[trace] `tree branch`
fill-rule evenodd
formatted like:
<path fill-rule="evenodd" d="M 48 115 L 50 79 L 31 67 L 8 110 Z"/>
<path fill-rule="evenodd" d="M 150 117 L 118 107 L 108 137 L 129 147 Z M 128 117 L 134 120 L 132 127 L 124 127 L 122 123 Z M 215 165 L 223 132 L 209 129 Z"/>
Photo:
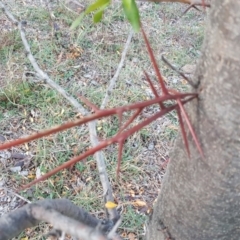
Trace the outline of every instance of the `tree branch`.
<path fill-rule="evenodd" d="M 122 53 L 121 59 L 119 63 L 118 67 L 115 74 L 111 80 L 106 92 L 105 96 L 102 102 L 100 109 L 104 109 L 110 96 L 114 86 L 116 82 L 120 72 L 123 66 L 124 61 L 127 53 L 127 51 L 131 42 L 131 41 L 133 34 L 133 30 L 130 30 L 130 32 L 128 36 L 127 41 L 126 41 L 124 49 Z"/>
<path fill-rule="evenodd" d="M 52 200 L 48 199 L 35 202 L 37 203 L 28 204 L 23 207 L 9 213 L 10 214 L 5 215 L 0 218 L 0 239 L 3 240 L 11 239 L 16 236 L 22 231 L 27 228 L 35 226 L 42 221 L 49 223 L 56 229 L 60 230 L 71 235 L 80 239 L 86 240 L 90 239 L 93 240 L 97 240 L 102 239 L 107 240 L 106 234 L 113 228 L 113 222 L 108 220 L 102 221 L 97 219 L 91 215 L 83 209 L 75 205 L 70 201 L 66 199 L 58 199 Z M 118 236 L 111 239 L 120 239 Z"/>
<path fill-rule="evenodd" d="M 0 0 L 0 6 L 9 19 L 16 25 L 17 25 L 21 36 L 22 41 L 26 51 L 28 59 L 37 73 L 38 73 L 39 77 L 43 79 L 45 83 L 50 86 L 58 92 L 67 100 L 71 103 L 71 105 L 77 109 L 77 111 L 84 115 L 88 115 L 89 113 L 77 100 L 68 93 L 60 86 L 57 84 L 40 68 L 31 52 L 31 50 L 26 37 L 25 33 L 23 29 L 23 24 L 14 17 L 11 12 L 9 12 Z M 94 155 L 96 159 L 101 182 L 103 188 L 103 192 L 108 192 L 106 197 L 107 201 L 113 201 L 113 197 L 112 190 L 108 177 L 106 170 L 106 166 L 102 152 L 98 152 Z M 96 127 L 96 123 L 97 122 L 93 121 L 88 123 L 90 139 L 92 146 L 94 147 L 99 144 L 97 137 Z M 119 216 L 115 209 L 110 209 L 109 214 L 111 219 L 115 219 Z"/>

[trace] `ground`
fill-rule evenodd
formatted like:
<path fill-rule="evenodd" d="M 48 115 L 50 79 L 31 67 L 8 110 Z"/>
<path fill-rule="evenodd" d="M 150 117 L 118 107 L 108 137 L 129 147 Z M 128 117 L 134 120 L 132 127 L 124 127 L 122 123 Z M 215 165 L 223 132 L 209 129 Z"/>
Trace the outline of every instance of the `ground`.
<path fill-rule="evenodd" d="M 71 24 L 91 1 L 67 2 L 33 0 L 35 1 L 5 1 L 6 6 L 18 18 L 26 21 L 25 30 L 34 56 L 42 69 L 48 73 L 50 77 L 75 97 L 79 94 L 84 96 L 99 106 L 104 96 L 110 80 L 116 72 L 124 46 L 131 28 L 124 17 L 119 0 L 115 2 L 107 11 L 101 23 L 93 25 L 91 16 L 86 16 L 77 29 L 71 32 L 68 28 Z M 25 191 L 16 192 L 22 184 L 30 182 L 40 173 L 45 173 L 76 155 L 88 149 L 90 145 L 87 126 L 81 126 L 43 139 L 0 152 L 0 211 L 1 215 L 20 207 L 28 202 L 46 198 L 67 198 L 86 209 L 97 217 L 104 217 L 103 193 L 94 158 L 90 158 L 68 170 L 65 170 L 51 178 Z M 178 133 L 178 120 L 174 112 L 155 122 L 128 139 L 125 145 L 121 168 L 120 178 L 116 180 L 116 169 L 117 147 L 113 145 L 104 150 L 108 174 L 113 188 L 115 200 L 123 218 L 119 233 L 126 239 L 143 239 L 147 217 L 160 190 L 165 167 L 164 162 L 169 159 L 169 153 Z M 0 141 L 3 142 L 14 139 L 81 117 L 72 106 L 55 91 L 38 79 L 25 55 L 24 49 L 17 29 L 2 12 L 0 18 L 0 94 Z M 142 22 L 148 36 L 166 83 L 168 87 L 184 92 L 191 90 L 185 80 L 161 61 L 162 54 L 177 68 L 191 75 L 200 53 L 203 35 L 205 11 L 199 12 L 193 9 L 181 17 L 186 5 L 167 3 L 156 4 L 148 3 L 139 3 Z M 143 69 L 148 72 L 156 86 L 157 82 L 141 34 L 134 33 L 120 74 L 106 107 L 108 108 L 152 98 L 153 96 L 143 74 Z M 117 129 L 118 119 L 114 118 L 99 120 L 97 126 L 99 140 L 115 135 Z M 33 229 L 28 229 L 15 239 L 44 239 L 49 227 L 41 225 Z M 149 116 L 157 110 L 157 106 L 148 109 L 136 121 L 140 121 L 142 117 Z"/>

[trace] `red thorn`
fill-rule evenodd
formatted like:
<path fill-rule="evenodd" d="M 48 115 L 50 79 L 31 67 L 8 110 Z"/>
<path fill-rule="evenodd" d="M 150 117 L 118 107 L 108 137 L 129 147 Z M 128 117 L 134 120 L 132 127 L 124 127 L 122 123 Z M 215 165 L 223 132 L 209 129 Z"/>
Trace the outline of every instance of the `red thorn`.
<path fill-rule="evenodd" d="M 190 157 L 190 153 L 189 146 L 186 133 L 183 121 L 181 114 L 181 111 L 179 109 L 178 107 L 177 112 L 179 120 L 179 123 L 181 130 L 182 135 L 184 142 L 188 155 L 189 159 Z M 176 100 L 179 101 L 181 100 Z"/>
<path fill-rule="evenodd" d="M 99 111 L 100 110 L 96 105 L 91 102 L 86 98 L 84 96 L 78 95 L 78 96 L 81 100 L 81 101 L 87 105 L 89 107 L 95 112 Z"/>
<path fill-rule="evenodd" d="M 144 71 L 145 76 L 149 84 L 152 91 L 155 96 L 155 97 L 159 97 L 159 96 L 156 89 L 153 84 L 148 74 Z M 159 105 L 161 109 L 164 109 L 164 106 L 162 102 L 160 102 Z"/>
<path fill-rule="evenodd" d="M 168 91 L 166 87 L 162 76 L 159 69 L 155 58 L 149 42 L 144 30 L 142 26 L 141 25 L 141 30 L 146 44 L 149 55 L 155 71 L 157 77 L 163 92 L 163 95 L 168 95 Z"/>
<path fill-rule="evenodd" d="M 188 116 L 183 106 L 181 101 L 179 99 L 178 103 L 184 117 L 189 129 L 194 141 L 199 152 L 202 158 L 204 159 L 204 155 L 198 139 L 193 128 Z"/>
<path fill-rule="evenodd" d="M 123 146 L 123 142 L 125 141 L 120 141 L 119 144 L 118 157 L 117 164 L 117 168 L 116 172 L 117 180 L 119 177 L 120 171 L 120 167 L 122 158 Z"/>
<path fill-rule="evenodd" d="M 142 108 L 137 109 L 136 111 L 128 120 L 119 130 L 119 132 L 120 132 L 127 128 L 134 120 L 141 112 L 142 110 Z"/>

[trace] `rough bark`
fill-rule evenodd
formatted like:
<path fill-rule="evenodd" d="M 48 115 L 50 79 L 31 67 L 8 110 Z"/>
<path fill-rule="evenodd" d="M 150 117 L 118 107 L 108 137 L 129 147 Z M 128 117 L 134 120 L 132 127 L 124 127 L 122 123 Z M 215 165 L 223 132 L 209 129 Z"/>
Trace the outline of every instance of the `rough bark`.
<path fill-rule="evenodd" d="M 199 83 L 200 98 L 189 105 L 189 112 L 204 151 L 205 156 L 204 160 L 200 157 L 190 137 L 191 159 L 188 159 L 181 138 L 177 140 L 163 183 L 161 191 L 150 222 L 147 236 L 147 240 L 174 239 L 178 240 L 199 239 L 219 239 L 239 239 L 240 233 L 240 111 L 240 1 L 232 0 L 213 0 L 206 32 L 202 56 L 196 74 L 196 79 Z"/>

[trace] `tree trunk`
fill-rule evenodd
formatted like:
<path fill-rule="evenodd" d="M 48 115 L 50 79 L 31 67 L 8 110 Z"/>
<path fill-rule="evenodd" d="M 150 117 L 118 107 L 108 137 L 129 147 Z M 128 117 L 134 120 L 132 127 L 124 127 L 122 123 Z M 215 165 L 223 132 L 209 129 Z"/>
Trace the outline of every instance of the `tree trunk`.
<path fill-rule="evenodd" d="M 202 56 L 196 74 L 196 79 L 199 83 L 198 91 L 200 91 L 199 100 L 191 103 L 188 107 L 188 111 L 206 158 L 202 159 L 192 141 L 189 132 L 191 159 L 188 158 L 181 139 L 177 140 L 162 186 L 160 194 L 154 208 L 153 214 L 150 220 L 147 236 L 147 240 L 173 239 L 177 240 L 216 239 L 240 239 L 240 0 L 213 0 L 206 32 Z"/>

